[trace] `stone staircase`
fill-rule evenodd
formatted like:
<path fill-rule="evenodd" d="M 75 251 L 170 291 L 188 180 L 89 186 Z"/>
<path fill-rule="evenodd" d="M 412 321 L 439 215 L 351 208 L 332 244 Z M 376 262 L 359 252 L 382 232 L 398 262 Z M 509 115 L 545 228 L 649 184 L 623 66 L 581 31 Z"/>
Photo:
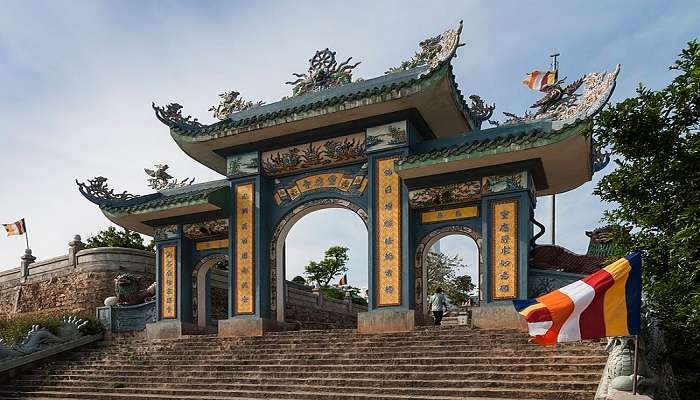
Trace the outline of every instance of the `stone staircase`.
<path fill-rule="evenodd" d="M 69 359 L 55 361 L 0 388 L 0 399 L 89 399 L 93 400 L 144 399 L 182 400 L 187 399 L 313 399 L 336 400 L 382 399 L 592 399 L 606 359 L 603 343 L 580 343 L 544 348 L 528 343 L 526 334 L 513 331 L 482 331 L 456 326 L 436 328 L 422 328 L 406 333 L 360 335 L 351 330 L 283 332 L 256 338 L 233 339 L 210 336 L 190 336 L 175 340 L 121 340 L 108 345 L 87 347 Z"/>

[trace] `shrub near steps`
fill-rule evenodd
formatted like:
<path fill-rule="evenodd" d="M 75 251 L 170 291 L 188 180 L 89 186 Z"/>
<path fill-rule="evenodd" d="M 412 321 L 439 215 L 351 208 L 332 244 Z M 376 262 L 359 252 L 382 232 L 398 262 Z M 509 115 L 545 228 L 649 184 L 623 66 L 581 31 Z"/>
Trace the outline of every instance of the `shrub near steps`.
<path fill-rule="evenodd" d="M 436 328 L 421 328 L 411 332 L 384 334 L 361 335 L 352 330 L 308 331 L 275 333 L 256 338 L 219 338 L 215 336 L 189 336 L 172 340 L 119 340 L 105 346 L 92 346 L 72 355 L 71 359 L 58 360 L 19 378 L 9 385 L 0 386 L 0 399 L 169 399 L 326 399 L 330 400 L 367 399 L 592 399 L 607 357 L 603 344 L 592 342 L 543 347 L 530 344 L 525 334 L 513 331 L 481 331 L 459 326 Z"/>

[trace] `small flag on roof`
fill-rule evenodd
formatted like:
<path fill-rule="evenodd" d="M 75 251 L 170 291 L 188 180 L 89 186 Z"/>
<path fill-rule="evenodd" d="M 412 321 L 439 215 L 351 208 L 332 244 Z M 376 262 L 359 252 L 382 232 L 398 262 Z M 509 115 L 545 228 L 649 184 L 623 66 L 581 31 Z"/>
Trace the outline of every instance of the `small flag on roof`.
<path fill-rule="evenodd" d="M 338 286 L 338 287 L 347 285 L 347 274 L 344 274 L 339 281 Z"/>
<path fill-rule="evenodd" d="M 520 300 L 513 300 L 516 310 L 527 320 L 529 333 L 535 343 L 545 345 L 614 336 L 623 336 L 640 335 L 641 283 L 641 253 L 635 252 L 578 281 L 534 299 Z"/>
<path fill-rule="evenodd" d="M 545 89 L 550 85 L 554 85 L 557 81 L 557 77 L 558 73 L 556 70 L 550 71 L 544 71 L 534 70 L 534 71 L 527 73 L 525 78 L 522 82 L 524 85 L 533 90 L 540 91 L 547 91 Z"/>
<path fill-rule="evenodd" d="M 7 224 L 3 224 L 4 227 L 7 233 L 7 236 L 20 235 L 25 234 L 26 230 L 26 229 L 24 218 L 20 220 L 13 223 Z"/>

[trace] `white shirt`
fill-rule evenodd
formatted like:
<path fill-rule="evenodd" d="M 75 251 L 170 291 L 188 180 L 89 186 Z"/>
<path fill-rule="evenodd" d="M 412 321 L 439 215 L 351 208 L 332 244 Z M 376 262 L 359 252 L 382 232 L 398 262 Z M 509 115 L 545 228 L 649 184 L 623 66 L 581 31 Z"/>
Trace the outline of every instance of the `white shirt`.
<path fill-rule="evenodd" d="M 444 311 L 445 304 L 447 303 L 447 298 L 445 294 L 443 293 L 434 293 L 429 299 L 429 303 L 431 307 L 431 311 Z"/>

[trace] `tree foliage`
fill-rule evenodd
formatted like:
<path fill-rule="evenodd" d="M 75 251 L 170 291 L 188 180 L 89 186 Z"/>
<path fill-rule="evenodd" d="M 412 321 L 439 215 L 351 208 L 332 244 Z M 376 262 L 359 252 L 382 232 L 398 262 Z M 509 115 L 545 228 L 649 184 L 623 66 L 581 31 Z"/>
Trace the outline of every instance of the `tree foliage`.
<path fill-rule="evenodd" d="M 87 238 L 87 248 L 108 247 L 119 247 L 132 248 L 142 250 L 154 251 L 154 242 L 152 241 L 146 245 L 144 245 L 144 238 L 138 233 L 122 228 L 122 230 L 118 230 L 114 227 L 111 226 L 101 231 L 96 235 Z"/>
<path fill-rule="evenodd" d="M 348 248 L 340 246 L 332 246 L 325 251 L 324 259 L 320 262 L 310 261 L 304 268 L 308 281 L 316 283 L 322 287 L 327 287 L 333 279 L 348 270 L 346 264 L 349 259 Z"/>
<path fill-rule="evenodd" d="M 451 257 L 445 254 L 430 251 L 426 258 L 428 289 L 429 294 L 435 293 L 435 290 L 439 287 L 443 289 L 450 301 L 456 304 L 460 304 L 466 301 L 470 296 L 475 287 L 470 276 L 466 275 L 456 276 L 456 269 L 464 267 L 462 258 L 457 255 Z"/>
<path fill-rule="evenodd" d="M 650 310 L 669 334 L 671 353 L 676 368 L 700 369 L 700 341 L 700 198 L 700 43 L 691 41 L 671 68 L 677 75 L 666 88 L 655 91 L 640 84 L 635 97 L 629 98 L 600 113 L 596 120 L 595 139 L 621 157 L 616 161 L 617 168 L 601 180 L 594 192 L 606 201 L 617 203 L 618 207 L 606 213 L 605 220 L 632 229 L 630 249 L 643 249 L 643 275 L 644 295 Z"/>

